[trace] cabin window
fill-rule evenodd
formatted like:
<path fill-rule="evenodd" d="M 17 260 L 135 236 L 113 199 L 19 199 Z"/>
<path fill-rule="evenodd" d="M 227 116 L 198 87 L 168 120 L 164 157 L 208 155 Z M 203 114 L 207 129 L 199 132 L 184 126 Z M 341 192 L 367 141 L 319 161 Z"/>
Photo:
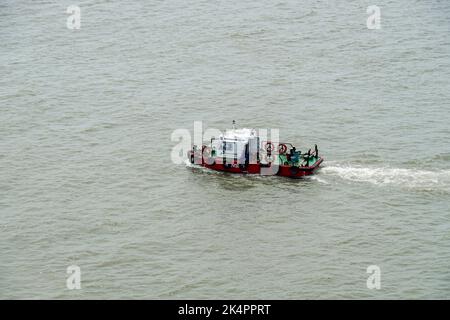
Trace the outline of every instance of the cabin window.
<path fill-rule="evenodd" d="M 234 151 L 234 147 L 235 143 L 229 142 L 225 142 L 224 145 L 224 149 L 228 152 L 232 152 Z"/>

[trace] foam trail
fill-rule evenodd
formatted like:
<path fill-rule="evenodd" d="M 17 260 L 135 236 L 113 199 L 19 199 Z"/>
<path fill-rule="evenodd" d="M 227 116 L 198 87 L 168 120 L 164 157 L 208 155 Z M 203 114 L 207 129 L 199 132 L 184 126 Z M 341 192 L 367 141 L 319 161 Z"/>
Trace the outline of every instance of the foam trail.
<path fill-rule="evenodd" d="M 188 168 L 192 168 L 198 170 L 200 171 L 198 172 L 204 172 L 210 174 L 223 174 L 223 172 L 219 171 L 212 170 L 205 167 L 201 165 L 196 164 L 192 164 L 189 159 L 186 159 L 184 162 L 186 167 Z"/>
<path fill-rule="evenodd" d="M 450 170 L 438 170 L 434 171 L 428 170 L 382 167 L 369 167 L 347 166 L 336 165 L 334 166 L 326 166 L 321 169 L 321 173 L 325 175 L 337 176 L 348 181 L 363 182 L 368 182 L 377 185 L 395 185 L 413 188 L 422 188 L 426 189 L 433 188 L 442 188 L 446 189 L 450 188 Z"/>
<path fill-rule="evenodd" d="M 197 167 L 196 165 L 191 163 L 189 159 L 185 159 L 184 164 L 185 162 L 186 167 Z"/>
<path fill-rule="evenodd" d="M 311 180 L 314 180 L 320 183 L 325 184 L 331 184 L 326 180 L 324 179 L 319 177 L 316 175 L 313 175 L 305 177 Z"/>
<path fill-rule="evenodd" d="M 338 177 L 345 180 L 355 182 L 365 182 L 377 185 L 390 185 L 413 189 L 428 190 L 438 190 L 446 192 L 450 192 L 450 170 L 437 170 L 433 171 L 429 170 L 383 167 L 366 167 L 336 164 L 335 165 L 325 166 L 321 168 L 318 174 L 310 176 L 308 178 L 324 184 L 331 184 L 329 177 Z M 199 165 L 191 164 L 187 158 L 185 162 L 186 167 L 195 168 L 208 172 L 215 173 L 220 172 L 210 170 Z M 239 177 L 242 175 L 235 175 Z"/>

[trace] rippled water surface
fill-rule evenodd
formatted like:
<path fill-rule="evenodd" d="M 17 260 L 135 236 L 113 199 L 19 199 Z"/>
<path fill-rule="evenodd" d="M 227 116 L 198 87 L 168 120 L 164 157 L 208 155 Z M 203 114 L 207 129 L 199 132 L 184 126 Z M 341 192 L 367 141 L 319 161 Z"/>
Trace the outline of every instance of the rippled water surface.
<path fill-rule="evenodd" d="M 450 6 L 448 1 L 246 1 L 23 1 L 1 0 L 0 11 L 0 297 L 9 299 L 28 298 L 86 299 L 99 298 L 247 298 L 325 299 L 450 298 Z M 193 121 L 203 121 L 205 128 L 226 128 L 233 118 L 244 127 L 279 128 L 281 139 L 305 148 L 317 142 L 326 162 L 318 174 L 305 180 L 222 174 L 171 162 L 171 133 L 177 128 L 193 129 Z M 67 266 L 78 265 L 82 273 L 82 290 L 66 289 Z M 81 30 L 68 30 L 66 8 L 73 3 L 81 7 Z M 367 7 L 374 4 L 381 8 L 381 30 L 366 29 Z M 366 286 L 368 265 L 381 267 L 381 290 L 369 290 Z"/>

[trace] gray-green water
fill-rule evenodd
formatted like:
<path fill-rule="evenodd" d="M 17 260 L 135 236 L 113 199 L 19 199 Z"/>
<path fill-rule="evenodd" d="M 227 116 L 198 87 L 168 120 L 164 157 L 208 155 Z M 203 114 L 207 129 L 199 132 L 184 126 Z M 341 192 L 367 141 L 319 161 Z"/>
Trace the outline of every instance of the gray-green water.
<path fill-rule="evenodd" d="M 450 35 L 450 6 L 447 1 L 205 1 L 0 1 L 0 298 L 288 298 L 450 298 Z M 193 121 L 204 121 L 206 127 L 226 128 L 233 118 L 244 127 L 279 128 L 282 139 L 303 146 L 317 143 L 326 160 L 320 173 L 308 180 L 222 175 L 170 163 L 171 131 L 180 128 L 193 129 Z M 77 264 L 81 269 L 82 290 L 66 289 L 66 267 Z M 73 3 L 81 7 L 81 30 L 68 30 L 66 8 Z M 375 4 L 381 8 L 381 30 L 366 29 L 367 6 Z M 366 286 L 368 265 L 381 267 L 381 290 L 369 290 Z"/>

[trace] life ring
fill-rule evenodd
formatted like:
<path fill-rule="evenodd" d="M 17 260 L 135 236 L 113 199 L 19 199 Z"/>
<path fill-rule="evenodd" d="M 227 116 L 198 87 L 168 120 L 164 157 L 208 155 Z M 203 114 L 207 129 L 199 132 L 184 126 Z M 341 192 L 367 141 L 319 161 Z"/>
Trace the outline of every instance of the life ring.
<path fill-rule="evenodd" d="M 206 146 L 203 146 L 202 151 L 202 162 L 207 164 L 212 165 L 214 162 L 214 160 L 211 161 L 211 159 L 214 159 L 211 156 L 211 152 L 212 152 L 211 148 Z"/>
<path fill-rule="evenodd" d="M 207 156 L 211 155 L 211 148 L 206 146 L 203 146 L 202 150 L 202 154 L 205 155 L 209 155 Z"/>
<path fill-rule="evenodd" d="M 285 155 L 283 154 L 285 154 L 287 150 L 287 146 L 284 144 L 279 144 L 278 149 L 279 154 Z"/>
<path fill-rule="evenodd" d="M 289 168 L 291 175 L 297 175 L 299 171 L 299 168 L 295 166 L 292 166 Z"/>
<path fill-rule="evenodd" d="M 264 147 L 263 147 L 267 152 L 271 152 L 274 148 L 274 144 L 272 142 L 268 141 L 264 143 Z"/>

